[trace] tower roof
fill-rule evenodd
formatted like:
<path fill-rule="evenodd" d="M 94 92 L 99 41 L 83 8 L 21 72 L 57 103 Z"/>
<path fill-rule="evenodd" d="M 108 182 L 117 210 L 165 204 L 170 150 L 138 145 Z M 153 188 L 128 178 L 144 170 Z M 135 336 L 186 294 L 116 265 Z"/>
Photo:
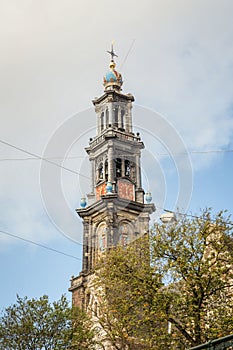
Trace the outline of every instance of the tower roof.
<path fill-rule="evenodd" d="M 111 56 L 111 60 L 109 65 L 109 69 L 106 73 L 105 75 L 103 84 L 105 88 L 105 91 L 110 90 L 116 90 L 120 91 L 123 83 L 122 77 L 120 73 L 115 70 L 116 64 L 114 60 L 114 57 L 118 57 L 115 53 L 113 48 L 113 44 L 112 43 L 111 50 L 112 51 L 107 51 Z"/>

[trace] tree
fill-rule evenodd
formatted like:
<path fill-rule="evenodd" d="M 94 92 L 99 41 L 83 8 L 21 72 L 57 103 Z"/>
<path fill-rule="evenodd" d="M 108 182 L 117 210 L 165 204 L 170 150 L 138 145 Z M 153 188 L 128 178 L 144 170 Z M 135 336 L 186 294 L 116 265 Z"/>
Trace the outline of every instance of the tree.
<path fill-rule="evenodd" d="M 87 314 L 87 313 L 76 307 L 72 307 L 72 326 L 70 330 L 69 339 L 72 340 L 68 350 L 95 350 L 97 345 L 99 349 L 103 349 L 101 342 L 96 339 L 100 339 L 98 332 L 94 327 L 93 323 L 91 319 Z"/>
<path fill-rule="evenodd" d="M 0 320 L 0 348 L 6 350 L 51 350 L 49 349 L 58 350 L 66 349 L 69 347 L 73 349 L 94 349 L 94 332 L 91 328 L 89 318 L 80 310 L 70 308 L 68 301 L 64 295 L 57 301 L 49 304 L 48 296 L 44 295 L 38 299 L 32 299 L 17 297 L 16 303 L 6 308 L 2 313 Z"/>
<path fill-rule="evenodd" d="M 98 310 L 96 313 L 96 318 L 101 327 L 104 331 L 104 338 L 109 341 L 118 350 L 130 349 L 134 350 L 139 349 L 167 349 L 169 344 L 167 333 L 167 321 L 165 318 L 165 303 L 163 294 L 161 277 L 150 264 L 149 244 L 148 237 L 143 237 L 126 247 L 119 246 L 112 249 L 104 254 L 96 271 L 95 289 L 98 290 Z"/>
<path fill-rule="evenodd" d="M 164 290 L 167 301 L 166 317 L 172 326 L 172 335 L 175 343 L 181 343 L 181 347 L 197 345 L 214 338 L 226 335 L 233 332 L 233 249 L 232 224 L 229 217 L 225 217 L 225 212 L 220 212 L 212 218 L 210 210 L 206 210 L 198 217 L 192 217 L 191 219 L 186 216 L 181 217 L 177 222 L 170 225 L 155 225 L 151 236 L 153 263 L 159 268 L 166 286 Z"/>
<path fill-rule="evenodd" d="M 99 310 L 95 311 L 97 320 L 105 334 L 105 338 L 109 340 L 114 345 L 115 349 L 185 349 L 233 332 L 233 250 L 232 223 L 223 211 L 212 217 L 210 210 L 205 210 L 197 217 L 181 216 L 179 220 L 169 225 L 155 224 L 150 235 L 150 244 L 147 237 L 142 238 L 126 247 L 115 247 L 104 253 L 96 272 L 96 288 L 99 292 Z"/>

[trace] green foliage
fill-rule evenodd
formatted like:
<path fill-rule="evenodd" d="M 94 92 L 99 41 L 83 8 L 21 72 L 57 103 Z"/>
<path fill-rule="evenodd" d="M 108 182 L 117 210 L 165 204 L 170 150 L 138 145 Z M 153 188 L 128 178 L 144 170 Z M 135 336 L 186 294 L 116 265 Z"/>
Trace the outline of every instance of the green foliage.
<path fill-rule="evenodd" d="M 176 223 L 169 226 L 160 225 L 156 225 L 153 230 L 151 240 L 153 262 L 159 269 L 167 286 L 165 290 L 167 297 L 169 307 L 167 309 L 167 318 L 173 325 L 173 337 L 178 343 L 182 342 L 184 346 L 197 345 L 201 343 L 220 336 L 226 335 L 233 332 L 233 300 L 232 296 L 233 288 L 233 255 L 232 224 L 229 217 L 225 217 L 222 211 L 212 218 L 210 210 L 205 210 L 200 217 L 191 218 L 185 217 L 180 218 Z"/>
<path fill-rule="evenodd" d="M 166 226 L 157 224 L 153 228 L 149 239 L 146 235 L 125 247 L 118 246 L 103 253 L 95 272 L 95 277 L 90 288 L 94 288 L 98 307 L 93 303 L 92 319 L 79 309 L 73 309 L 69 307 L 67 299 L 63 296 L 56 302 L 50 304 L 46 295 L 38 299 L 18 298 L 16 303 L 5 310 L 0 319 L 0 349 L 13 350 L 84 350 L 105 349 L 106 342 L 110 342 L 116 350 L 148 350 L 185 349 L 233 332 L 233 249 L 232 224 L 229 217 L 225 217 L 225 212 L 220 212 L 212 218 L 210 210 L 206 210 L 198 217 L 190 218 L 183 216 L 176 222 Z M 101 337 L 102 343 L 96 343 Z M 100 338 L 98 332 L 102 333 Z"/>
<path fill-rule="evenodd" d="M 168 344 L 167 341 L 167 322 L 164 318 L 164 307 L 165 302 L 162 290 L 161 276 L 150 265 L 149 246 L 148 237 L 143 237 L 127 247 L 116 247 L 104 255 L 97 270 L 96 287 L 99 287 L 99 304 L 98 321 L 106 333 L 106 339 L 110 340 L 116 349 L 166 349 Z"/>
<path fill-rule="evenodd" d="M 49 304 L 48 296 L 44 295 L 38 299 L 32 299 L 17 297 L 16 303 L 8 307 L 4 310 L 0 319 L 0 349 L 9 350 L 45 350 L 61 350 L 70 347 L 73 349 L 93 349 L 92 344 L 94 335 L 90 328 L 87 316 L 77 309 L 70 309 L 68 301 L 64 295 L 57 301 Z M 73 342 L 77 346 L 73 347 Z"/>
<path fill-rule="evenodd" d="M 223 211 L 212 217 L 210 210 L 204 210 L 200 216 L 190 218 L 183 216 L 176 222 L 169 225 L 157 224 L 153 227 L 150 237 L 150 243 L 145 236 L 127 247 L 117 247 L 104 254 L 96 271 L 97 277 L 95 282 L 99 292 L 99 310 L 96 317 L 106 336 L 117 349 L 185 349 L 233 332 L 233 249 L 232 224 Z"/>
<path fill-rule="evenodd" d="M 100 345 L 96 339 L 98 334 L 96 330 L 93 328 L 93 324 L 89 316 L 83 311 L 78 308 L 73 308 L 72 311 L 72 317 L 71 342 L 71 346 L 70 344 L 69 350 L 92 350 L 96 349 L 96 345 Z"/>

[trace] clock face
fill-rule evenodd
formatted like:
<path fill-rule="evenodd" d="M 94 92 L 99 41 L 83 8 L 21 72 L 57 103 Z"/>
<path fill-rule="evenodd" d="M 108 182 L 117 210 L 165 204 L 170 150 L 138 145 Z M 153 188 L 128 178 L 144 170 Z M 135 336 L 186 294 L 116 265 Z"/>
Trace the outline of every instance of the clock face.
<path fill-rule="evenodd" d="M 129 199 L 127 200 L 133 201 L 135 200 L 134 191 L 134 184 L 133 184 L 129 181 L 121 179 L 122 180 L 118 180 L 118 194 L 120 198 Z"/>
<path fill-rule="evenodd" d="M 101 199 L 101 195 L 105 195 L 106 193 L 106 185 L 107 184 L 104 183 L 100 184 L 100 185 L 96 187 L 96 199 L 97 201 Z"/>

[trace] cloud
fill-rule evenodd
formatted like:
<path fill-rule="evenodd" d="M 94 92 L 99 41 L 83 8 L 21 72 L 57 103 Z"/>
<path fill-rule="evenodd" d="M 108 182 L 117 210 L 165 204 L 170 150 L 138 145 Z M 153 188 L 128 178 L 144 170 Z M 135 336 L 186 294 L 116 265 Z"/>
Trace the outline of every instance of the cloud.
<path fill-rule="evenodd" d="M 41 155 L 46 145 L 59 125 L 63 124 L 68 117 L 91 106 L 91 99 L 103 93 L 102 78 L 108 66 L 109 58 L 106 53 L 113 38 L 118 56 L 117 67 L 122 73 L 124 81 L 123 92 L 133 92 L 137 103 L 163 114 L 179 133 L 190 150 L 203 150 L 224 148 L 232 146 L 233 121 L 232 114 L 232 85 L 233 53 L 232 36 L 233 30 L 232 15 L 233 5 L 231 1 L 224 0 L 220 2 L 210 0 L 200 1 L 169 0 L 157 1 L 147 0 L 137 4 L 133 1 L 119 1 L 112 6 L 105 0 L 99 2 L 91 1 L 62 1 L 32 2 L 24 0 L 19 3 L 15 1 L 2 2 L 0 39 L 1 45 L 0 70 L 1 74 L 0 87 L 1 102 L 0 106 L 1 124 L 0 138 Z M 0 177 L 1 202 L 5 208 L 2 212 L 2 220 L 5 227 L 9 226 L 20 231 L 25 231 L 28 237 L 46 229 L 47 225 L 41 218 L 45 215 L 40 197 L 39 172 L 37 161 L 23 162 L 2 162 Z M 72 208 L 79 199 L 80 193 L 74 194 L 75 184 L 71 186 L 66 184 L 63 188 L 69 204 Z M 195 158 L 194 167 L 199 171 L 212 165 L 217 156 L 213 155 L 207 159 Z M 25 155 L 1 145 L 0 150 L 1 157 L 20 157 Z M 58 147 L 54 149 L 55 156 L 59 156 Z M 126 55 L 134 39 L 134 44 L 128 55 Z M 160 176 L 161 182 L 165 183 L 161 171 Z M 47 238 L 40 233 L 42 240 Z M 77 126 L 77 138 L 80 131 Z M 79 155 L 78 147 L 75 154 Z"/>

